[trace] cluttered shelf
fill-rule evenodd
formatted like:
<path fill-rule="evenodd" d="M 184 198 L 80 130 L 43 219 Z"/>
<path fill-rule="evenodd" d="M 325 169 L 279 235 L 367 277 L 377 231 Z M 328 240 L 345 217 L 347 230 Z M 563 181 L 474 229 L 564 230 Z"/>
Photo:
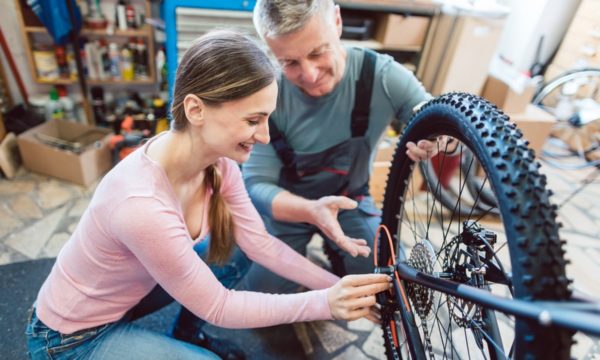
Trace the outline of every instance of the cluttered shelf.
<path fill-rule="evenodd" d="M 367 10 L 387 12 L 409 12 L 414 15 L 434 15 L 439 11 L 440 5 L 432 1 L 424 0 L 336 0 L 335 2 L 343 8 L 352 9 Z"/>
<path fill-rule="evenodd" d="M 83 28 L 80 34 L 84 36 L 88 35 L 103 36 L 130 37 L 141 37 L 150 36 L 151 27 L 148 25 L 146 25 L 141 28 L 135 29 L 119 30 L 121 29 L 113 29 L 112 31 L 108 29 L 93 29 Z M 25 32 L 34 33 L 47 33 L 46 27 L 38 26 L 25 26 L 24 28 Z"/>
<path fill-rule="evenodd" d="M 156 81 L 153 79 L 137 80 L 98 80 L 90 79 L 86 82 L 91 85 L 143 85 L 156 84 Z M 38 83 L 42 84 L 57 85 L 70 85 L 76 83 L 77 80 L 72 79 L 50 78 L 52 79 L 40 78 L 39 77 L 35 79 Z"/>
<path fill-rule="evenodd" d="M 376 0 L 344 0 L 335 2 L 340 6 L 343 22 L 341 38 L 346 45 L 369 48 L 392 56 L 395 60 L 411 69 L 418 76 L 422 71 L 424 60 L 428 55 L 428 51 L 432 38 L 433 30 L 436 26 L 440 6 L 430 1 Z"/>
<path fill-rule="evenodd" d="M 158 81 L 155 65 L 154 29 L 145 23 L 145 19 L 151 16 L 151 9 L 149 0 L 117 0 L 93 4 L 92 5 L 80 2 L 83 25 L 79 34 L 79 51 L 75 51 L 73 42 L 56 44 L 47 29 L 25 0 L 15 0 L 27 57 L 35 82 L 42 84 L 59 85 L 76 85 L 78 76 L 83 76 L 90 85 L 155 85 Z M 83 67 L 81 75 L 78 73 L 75 63 L 75 54 L 80 54 Z M 119 15 L 113 18 L 112 14 Z"/>

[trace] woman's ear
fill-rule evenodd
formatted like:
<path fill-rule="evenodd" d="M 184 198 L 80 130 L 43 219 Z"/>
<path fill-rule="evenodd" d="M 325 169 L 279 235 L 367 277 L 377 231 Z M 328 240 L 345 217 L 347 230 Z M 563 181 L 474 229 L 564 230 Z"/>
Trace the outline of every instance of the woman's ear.
<path fill-rule="evenodd" d="M 205 105 L 201 99 L 197 95 L 189 94 L 185 96 L 183 103 L 185 114 L 188 121 L 193 125 L 202 125 L 204 121 Z"/>

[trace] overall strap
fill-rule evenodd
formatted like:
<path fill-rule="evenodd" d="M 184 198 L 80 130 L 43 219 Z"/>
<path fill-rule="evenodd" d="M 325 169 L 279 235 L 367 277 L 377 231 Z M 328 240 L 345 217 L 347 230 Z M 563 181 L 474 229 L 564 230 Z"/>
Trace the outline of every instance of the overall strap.
<path fill-rule="evenodd" d="M 369 111 L 372 93 L 373 81 L 375 73 L 376 53 L 369 49 L 364 49 L 364 57 L 359 80 L 356 83 L 354 106 L 352 113 L 352 121 L 351 125 L 352 137 L 364 136 L 368 127 L 369 119 Z"/>
<path fill-rule="evenodd" d="M 296 160 L 296 155 L 294 151 L 278 128 L 276 126 L 271 116 L 268 120 L 269 125 L 269 129 L 271 144 L 275 150 L 278 156 L 282 162 L 284 168 L 295 168 Z"/>

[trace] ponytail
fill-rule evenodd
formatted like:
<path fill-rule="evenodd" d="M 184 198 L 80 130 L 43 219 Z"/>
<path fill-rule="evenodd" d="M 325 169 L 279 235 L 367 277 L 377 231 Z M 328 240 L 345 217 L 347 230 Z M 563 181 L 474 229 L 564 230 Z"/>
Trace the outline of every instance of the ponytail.
<path fill-rule="evenodd" d="M 212 190 L 212 195 L 210 199 L 209 221 L 211 232 L 210 247 L 207 261 L 221 265 L 227 261 L 231 253 L 234 243 L 233 226 L 233 222 L 226 203 L 223 198 L 220 192 L 221 184 L 221 175 L 214 164 L 208 167 L 205 171 L 205 177 L 206 183 Z"/>

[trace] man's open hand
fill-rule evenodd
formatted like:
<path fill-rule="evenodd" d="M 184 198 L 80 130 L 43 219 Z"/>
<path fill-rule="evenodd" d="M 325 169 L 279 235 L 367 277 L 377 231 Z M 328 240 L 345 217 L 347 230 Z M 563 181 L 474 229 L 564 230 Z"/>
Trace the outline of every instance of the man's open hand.
<path fill-rule="evenodd" d="M 371 250 L 366 240 L 352 238 L 345 235 L 338 221 L 338 215 L 340 210 L 350 210 L 357 207 L 357 202 L 347 197 L 341 196 L 326 196 L 316 200 L 316 204 L 311 211 L 311 215 L 312 219 L 311 223 L 316 226 L 330 239 L 336 243 L 338 247 L 355 257 L 359 255 L 365 257 L 369 256 Z"/>

